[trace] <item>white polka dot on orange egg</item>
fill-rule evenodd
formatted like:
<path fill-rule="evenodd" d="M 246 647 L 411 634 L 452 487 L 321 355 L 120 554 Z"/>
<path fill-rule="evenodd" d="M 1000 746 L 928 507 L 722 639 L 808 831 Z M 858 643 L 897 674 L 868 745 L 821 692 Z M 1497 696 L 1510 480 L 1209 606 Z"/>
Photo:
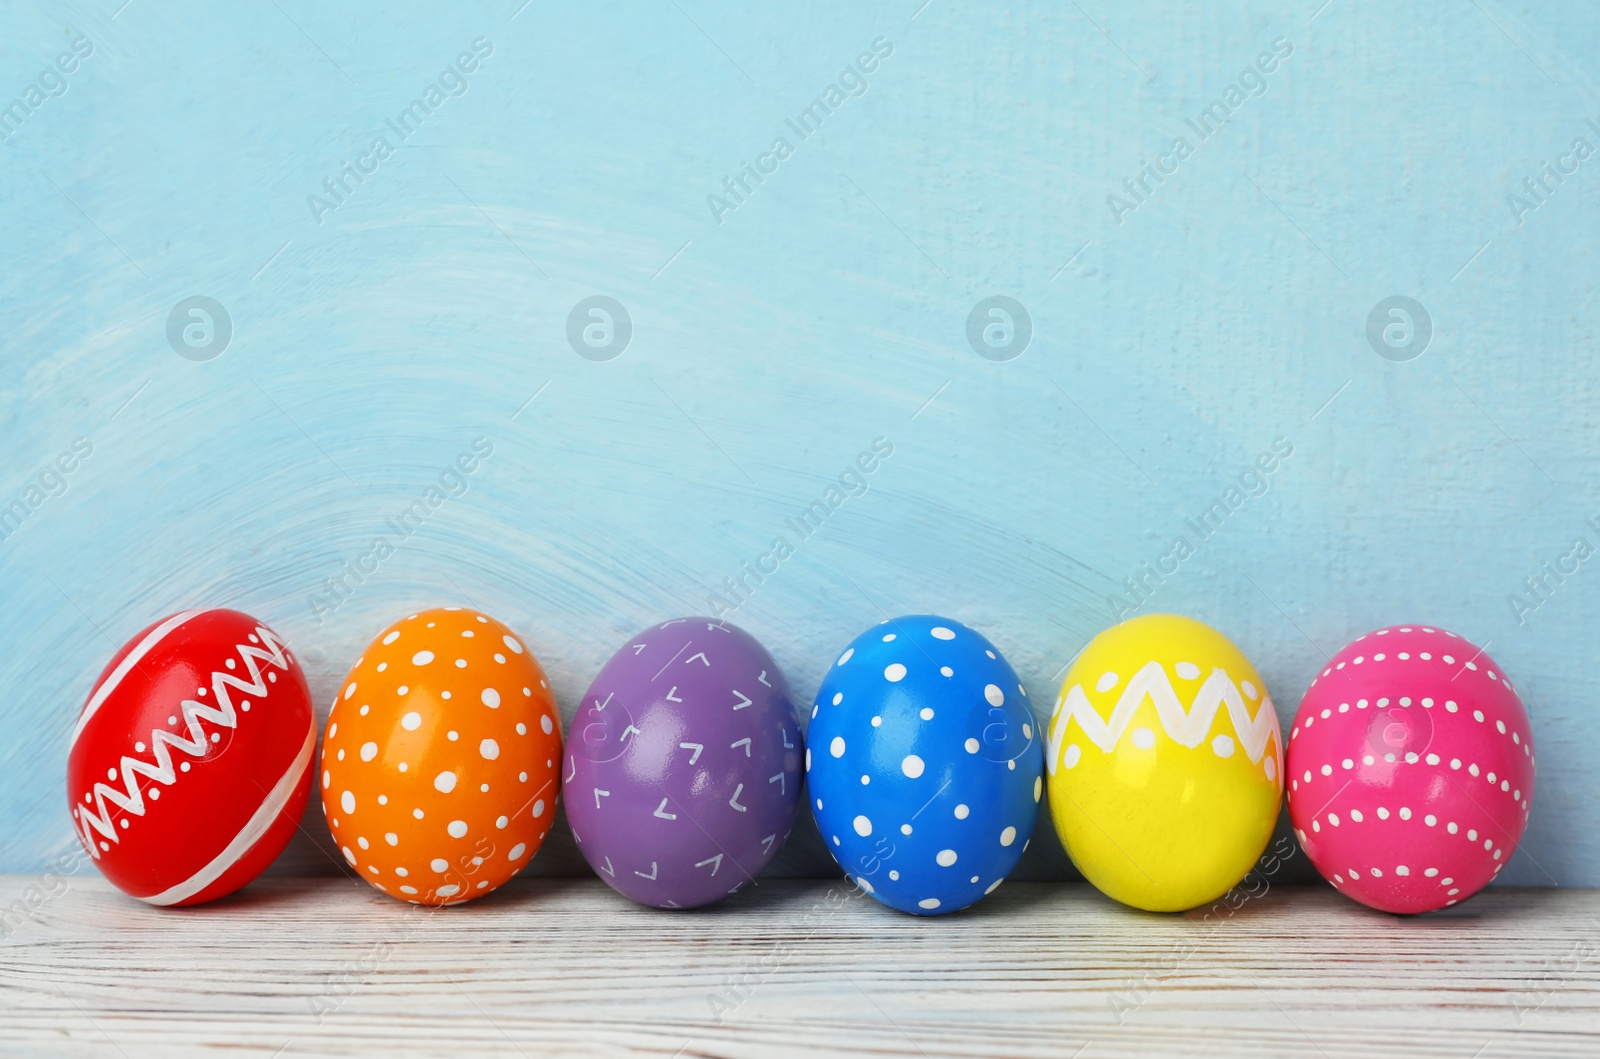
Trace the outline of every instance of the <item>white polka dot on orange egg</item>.
<path fill-rule="evenodd" d="M 557 704 L 537 660 L 508 628 L 484 614 L 456 608 L 418 612 L 380 633 L 341 684 L 341 702 L 360 694 L 360 716 L 341 715 L 342 724 L 329 723 L 324 738 L 321 787 L 328 824 L 345 859 L 377 888 L 389 892 L 375 877 L 416 878 L 393 895 L 420 904 L 458 903 L 494 890 L 524 866 L 546 836 L 546 806 L 559 794 L 561 749 Z"/>

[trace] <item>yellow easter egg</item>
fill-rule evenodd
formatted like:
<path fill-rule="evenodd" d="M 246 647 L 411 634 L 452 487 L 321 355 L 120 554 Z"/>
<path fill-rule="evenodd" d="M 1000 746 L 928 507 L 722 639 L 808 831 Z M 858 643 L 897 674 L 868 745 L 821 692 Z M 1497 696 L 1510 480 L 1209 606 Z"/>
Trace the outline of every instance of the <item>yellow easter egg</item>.
<path fill-rule="evenodd" d="M 1213 628 L 1185 616 L 1162 614 L 1133 618 L 1099 634 L 1080 654 L 1064 679 L 1048 729 L 1046 756 L 1050 805 L 1058 835 L 1075 865 L 1100 890 L 1120 902 L 1149 911 L 1184 911 L 1218 898 L 1243 879 L 1261 855 L 1274 828 L 1282 796 L 1282 741 L 1276 713 L 1257 672 L 1235 645 Z"/>

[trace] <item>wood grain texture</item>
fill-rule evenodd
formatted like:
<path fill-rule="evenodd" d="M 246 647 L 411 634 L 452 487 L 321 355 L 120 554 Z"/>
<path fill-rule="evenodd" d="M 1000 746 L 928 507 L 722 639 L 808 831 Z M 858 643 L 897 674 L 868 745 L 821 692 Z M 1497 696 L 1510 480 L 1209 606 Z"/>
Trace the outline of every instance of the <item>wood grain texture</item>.
<path fill-rule="evenodd" d="M 833 882 L 769 882 L 705 911 L 672 914 L 637 907 L 592 880 L 520 880 L 485 899 L 435 914 L 397 903 L 362 885 L 276 878 L 210 906 L 178 912 L 141 906 L 98 880 L 78 881 L 0 946 L 0 1051 L 33 1055 L 446 1055 L 750 1056 L 840 1054 L 951 1056 L 1313 1055 L 1362 1057 L 1593 1056 L 1600 1041 L 1600 892 L 1500 888 L 1441 915 L 1404 919 L 1366 911 L 1325 888 L 1276 887 L 1230 913 L 1153 915 L 1124 910 L 1083 885 L 1009 884 L 964 914 L 925 919 L 900 915 Z M 0 892 L 12 893 L 28 880 L 0 879 Z"/>
<path fill-rule="evenodd" d="M 298 650 L 322 709 L 371 635 L 416 606 L 469 601 L 517 628 L 545 664 L 566 719 L 609 654 L 639 628 L 704 609 L 879 435 L 896 454 L 753 590 L 732 617 L 768 645 L 805 701 L 839 646 L 889 613 L 941 611 L 1001 645 L 1037 703 L 1052 703 L 1064 664 L 1114 617 L 1111 603 L 1280 435 L 1296 453 L 1159 587 L 1149 605 L 1214 623 L 1252 657 L 1285 720 L 1329 652 L 1388 622 L 1426 620 L 1483 643 L 1527 697 L 1542 769 L 1526 846 L 1504 874 L 1509 885 L 1600 885 L 1597 659 L 1600 559 L 1549 583 L 1531 614 L 1507 605 L 1599 519 L 1600 374 L 1595 373 L 1600 162 L 1592 159 L 1521 216 L 1506 198 L 1600 119 L 1600 5 L 1520 0 L 1441 4 L 1249 0 L 977 4 L 884 0 L 782 5 L 636 0 L 552 6 L 500 0 L 370 5 L 322 0 L 220 5 L 203 0 L 9 0 L 0 7 L 0 105 L 10 104 L 81 34 L 95 51 L 0 144 L 0 510 L 39 487 L 42 500 L 0 545 L 0 871 L 37 872 L 71 832 L 62 788 L 67 736 L 95 675 L 120 643 L 160 616 L 192 606 L 234 606 L 266 620 Z M 328 614 L 315 603 L 478 435 L 495 455 Z M 894 51 L 729 214 L 707 205 L 878 38 Z M 471 42 L 494 52 L 329 213 L 308 206 Z M 1414 361 L 1386 361 L 1368 344 L 1367 314 L 1392 294 L 1418 298 L 1435 322 L 1430 348 Z M 621 357 L 597 364 L 568 345 L 568 314 L 595 293 L 625 304 L 635 333 Z M 995 293 L 1021 301 L 1035 326 L 1027 352 L 998 363 L 968 345 L 968 313 Z M 234 323 L 227 352 L 199 364 L 168 345 L 168 314 L 194 294 L 220 301 Z M 1187 126 L 1280 37 L 1295 48 L 1220 132 L 1199 142 Z M 1107 206 L 1180 135 L 1195 152 L 1131 214 Z M 801 842 L 780 863 L 791 874 L 831 873 L 825 851 Z M 61 483 L 41 478 L 79 436 L 95 451 Z M 1046 828 L 1025 870 L 1071 875 Z M 302 839 L 284 863 L 298 873 L 324 858 Z"/>

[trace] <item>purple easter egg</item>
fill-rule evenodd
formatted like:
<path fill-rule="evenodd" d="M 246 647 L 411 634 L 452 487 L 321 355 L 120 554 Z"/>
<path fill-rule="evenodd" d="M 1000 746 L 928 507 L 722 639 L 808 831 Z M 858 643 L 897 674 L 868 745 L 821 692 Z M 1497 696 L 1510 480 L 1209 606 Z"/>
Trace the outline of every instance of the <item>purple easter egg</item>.
<path fill-rule="evenodd" d="M 690 616 L 665 622 L 634 637 L 613 655 L 590 686 L 571 726 L 563 785 L 567 816 L 583 856 L 605 882 L 637 903 L 664 908 L 691 908 L 711 903 L 749 884 L 784 844 L 795 819 L 801 795 L 802 735 L 784 676 L 771 655 L 747 632 L 717 619 Z"/>

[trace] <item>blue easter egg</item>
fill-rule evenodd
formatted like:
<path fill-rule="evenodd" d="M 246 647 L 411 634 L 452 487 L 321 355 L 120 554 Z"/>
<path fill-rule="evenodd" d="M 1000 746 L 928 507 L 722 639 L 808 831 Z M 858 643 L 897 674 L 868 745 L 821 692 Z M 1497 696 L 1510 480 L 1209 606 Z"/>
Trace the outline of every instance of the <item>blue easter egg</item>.
<path fill-rule="evenodd" d="M 807 740 L 808 797 L 823 839 L 842 868 L 863 890 L 890 907 L 922 916 L 963 909 L 994 890 L 1014 867 L 1032 836 L 1042 795 L 1042 741 L 1028 697 L 1012 668 L 986 638 L 959 622 L 933 615 L 912 615 L 891 620 L 862 633 L 839 655 L 817 693 Z"/>

